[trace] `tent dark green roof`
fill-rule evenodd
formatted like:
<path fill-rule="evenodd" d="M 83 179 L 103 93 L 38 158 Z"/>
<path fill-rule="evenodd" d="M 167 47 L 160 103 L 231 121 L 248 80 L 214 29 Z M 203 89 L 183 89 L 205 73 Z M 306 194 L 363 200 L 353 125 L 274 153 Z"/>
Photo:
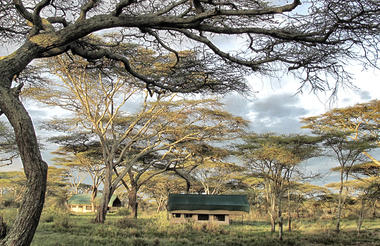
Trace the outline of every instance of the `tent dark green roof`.
<path fill-rule="evenodd" d="M 217 195 L 183 194 L 169 194 L 168 205 L 168 211 L 179 210 L 217 210 L 240 211 L 249 212 L 249 206 L 248 201 L 246 195 Z"/>
<path fill-rule="evenodd" d="M 68 201 L 68 204 L 72 205 L 75 204 L 87 205 L 91 205 L 91 195 L 89 194 L 76 194 L 72 196 L 71 196 Z M 108 205 L 110 207 L 112 207 L 115 200 L 118 199 L 117 195 L 112 195 Z M 100 199 L 99 195 L 97 198 L 96 196 L 95 202 L 98 202 Z"/>

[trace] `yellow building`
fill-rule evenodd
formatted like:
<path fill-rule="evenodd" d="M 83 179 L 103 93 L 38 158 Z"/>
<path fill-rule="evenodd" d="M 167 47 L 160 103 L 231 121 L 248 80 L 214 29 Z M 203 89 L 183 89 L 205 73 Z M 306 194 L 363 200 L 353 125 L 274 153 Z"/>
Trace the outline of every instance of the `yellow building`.
<path fill-rule="evenodd" d="M 95 212 L 96 210 L 96 205 L 91 204 L 91 195 L 89 194 L 77 194 L 72 196 L 71 196 L 68 201 L 68 205 L 70 209 L 70 211 L 75 212 L 85 213 L 90 212 Z M 120 200 L 116 195 L 112 195 L 108 205 L 108 209 L 111 210 L 122 206 L 122 204 Z M 95 203 L 100 199 L 97 196 Z"/>

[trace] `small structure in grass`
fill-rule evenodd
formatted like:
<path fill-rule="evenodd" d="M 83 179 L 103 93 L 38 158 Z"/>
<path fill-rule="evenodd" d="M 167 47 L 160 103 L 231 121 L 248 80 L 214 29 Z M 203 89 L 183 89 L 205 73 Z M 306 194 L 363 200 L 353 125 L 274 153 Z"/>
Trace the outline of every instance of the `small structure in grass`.
<path fill-rule="evenodd" d="M 95 203 L 94 205 L 91 201 L 91 194 L 78 194 L 71 196 L 68 201 L 68 204 L 70 211 L 75 212 L 85 213 L 90 212 L 95 212 L 96 210 L 96 205 L 100 197 L 95 198 Z M 117 210 L 120 207 L 122 207 L 122 203 L 120 199 L 119 199 L 117 195 L 112 195 L 108 205 L 108 210 L 111 211 Z"/>
<path fill-rule="evenodd" d="M 229 224 L 231 215 L 242 215 L 249 212 L 249 204 L 246 195 L 214 195 L 192 194 L 169 194 L 168 205 L 168 210 L 170 214 L 170 220 L 174 223 L 181 223 L 191 221 L 205 223 Z"/>

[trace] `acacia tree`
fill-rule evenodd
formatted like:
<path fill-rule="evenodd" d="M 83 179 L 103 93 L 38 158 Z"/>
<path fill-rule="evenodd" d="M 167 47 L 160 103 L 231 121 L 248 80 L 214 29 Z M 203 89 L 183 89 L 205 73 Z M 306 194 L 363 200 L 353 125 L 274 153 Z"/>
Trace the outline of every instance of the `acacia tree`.
<path fill-rule="evenodd" d="M 137 193 L 149 180 L 162 173 L 170 171 L 177 173 L 183 173 L 182 171 L 190 166 L 201 166 L 205 164 L 200 160 L 196 165 L 194 162 L 200 159 L 216 159 L 226 155 L 225 152 L 207 143 L 220 143 L 223 141 L 236 138 L 241 131 L 246 125 L 246 121 L 239 117 L 236 117 L 223 110 L 223 105 L 214 99 L 203 99 L 199 100 L 179 100 L 162 102 L 164 109 L 150 124 L 148 133 L 141 136 L 141 138 L 136 140 L 136 145 L 140 147 L 133 148 L 128 152 L 127 156 L 131 156 L 141 152 L 141 147 L 151 144 L 157 144 L 166 148 L 159 147 L 148 154 L 141 156 L 139 160 L 127 170 L 123 185 L 128 191 L 129 204 L 132 209 L 132 215 L 137 218 Z M 117 174 L 118 178 L 122 175 Z M 126 159 L 131 159 L 131 157 L 127 157 Z"/>
<path fill-rule="evenodd" d="M 297 7 L 301 4 L 301 0 L 295 0 L 290 3 L 274 5 L 269 1 L 227 1 L 181 0 L 169 1 L 127 0 L 113 1 L 87 0 L 82 2 L 41 0 L 42 1 L 16 0 L 0 1 L 0 36 L 3 42 L 11 42 L 17 46 L 15 52 L 0 58 L 0 110 L 8 119 L 15 131 L 16 140 L 26 175 L 28 191 L 14 225 L 2 244 L 15 245 L 26 245 L 30 244 L 39 220 L 44 200 L 47 166 L 40 154 L 32 122 L 18 96 L 23 86 L 21 78 L 32 62 L 39 58 L 55 56 L 70 50 L 74 53 L 91 60 L 107 57 L 120 62 L 120 67 L 148 86 L 151 91 L 161 88 L 168 90 L 185 92 L 204 91 L 225 92 L 235 89 L 242 90 L 241 81 L 220 79 L 218 83 L 203 75 L 198 81 L 184 80 L 176 80 L 176 68 L 165 74 L 156 73 L 156 76 L 148 76 L 134 67 L 132 56 L 118 51 L 114 48 L 124 43 L 142 43 L 159 51 L 172 53 L 179 61 L 181 58 L 176 51 L 182 41 L 192 40 L 197 49 L 204 51 L 196 60 L 205 60 L 202 67 L 189 62 L 186 71 L 202 69 L 217 73 L 225 79 L 239 71 L 237 65 L 248 68 L 249 72 L 263 73 L 273 71 L 281 65 L 287 70 L 304 72 L 303 84 L 309 83 L 313 89 L 327 89 L 327 83 L 320 75 L 325 73 L 333 75 L 337 82 L 343 82 L 346 77 L 343 64 L 348 60 L 362 60 L 365 64 L 376 65 L 379 45 L 379 4 L 373 0 L 356 1 L 346 0 L 329 0 L 305 2 L 302 9 Z M 215 36 L 224 34 L 241 38 L 247 41 L 243 56 L 236 52 L 224 51 L 217 46 Z M 91 39 L 88 35 L 94 32 L 117 27 L 121 28 L 119 38 L 113 39 L 104 32 L 102 38 L 105 42 Z M 33 79 L 32 73 L 25 73 Z"/>
<path fill-rule="evenodd" d="M 25 176 L 22 171 L 8 171 L 4 172 L 0 172 L 0 194 L 3 200 L 3 195 L 7 194 L 11 200 L 15 205 L 21 201 L 22 195 L 25 191 Z"/>
<path fill-rule="evenodd" d="M 378 120 L 379 113 L 378 108 L 380 104 L 376 101 L 372 101 L 367 104 L 360 104 L 344 109 L 335 109 L 322 115 L 305 118 L 301 120 L 305 125 L 302 127 L 311 129 L 313 133 L 320 136 L 324 139 L 322 144 L 329 150 L 333 152 L 333 155 L 338 162 L 338 167 L 340 183 L 338 198 L 338 202 L 336 232 L 340 231 L 341 216 L 346 197 L 344 193 L 344 186 L 350 175 L 352 167 L 356 164 L 365 161 L 365 157 L 369 158 L 376 163 L 377 160 L 368 154 L 368 150 L 378 148 L 379 139 L 378 128 L 379 123 Z"/>
<path fill-rule="evenodd" d="M 131 211 L 131 216 L 137 219 L 138 213 L 138 193 L 147 186 L 151 184 L 151 180 L 155 180 L 155 182 L 158 182 L 156 177 L 161 177 L 161 174 L 166 174 L 171 167 L 176 163 L 177 159 L 162 158 L 165 157 L 163 156 L 156 153 L 152 153 L 152 154 L 145 156 L 130 168 L 125 176 L 121 181 L 122 184 L 127 191 L 128 195 L 128 204 Z M 165 197 L 161 195 L 160 197 L 155 196 L 156 202 L 157 200 L 158 210 L 161 210 L 164 202 L 163 200 Z M 153 189 L 157 189 L 156 185 L 153 185 Z M 117 176 L 119 176 L 118 172 L 115 170 Z M 153 193 L 154 196 L 158 193 Z M 169 153 L 165 153 L 166 156 Z"/>
<path fill-rule="evenodd" d="M 168 197 L 170 193 L 180 193 L 185 191 L 186 187 L 185 182 L 180 178 L 176 175 L 172 175 L 169 171 L 153 177 L 142 187 L 142 193 L 154 199 L 157 205 L 157 212 L 165 210 L 166 208 Z"/>
<path fill-rule="evenodd" d="M 339 171 L 339 178 L 338 201 L 336 231 L 340 233 L 341 218 L 344 205 L 347 197 L 346 192 L 344 192 L 345 185 L 352 171 L 352 167 L 356 164 L 364 161 L 366 157 L 362 154 L 373 148 L 376 148 L 376 145 L 373 145 L 370 141 L 363 139 L 360 142 L 356 140 L 351 140 L 347 139 L 347 133 L 337 132 L 323 132 L 313 131 L 322 136 L 324 140 L 323 144 L 328 148 L 326 149 L 333 152 L 333 156 L 337 160 L 338 164 L 337 170 Z"/>
<path fill-rule="evenodd" d="M 370 202 L 377 199 L 380 195 L 380 179 L 373 177 L 369 178 L 357 180 L 351 180 L 347 181 L 345 185 L 347 188 L 347 190 L 350 190 L 351 196 L 355 202 L 355 209 L 357 214 L 357 218 L 356 222 L 357 226 L 357 233 L 360 234 L 364 218 L 366 213 L 365 210 L 368 206 Z"/>
<path fill-rule="evenodd" d="M 365 196 L 361 196 L 367 201 L 370 202 L 372 209 L 372 217 L 375 218 L 376 216 L 376 204 L 379 199 L 379 195 L 380 189 L 379 190 L 380 176 L 380 167 L 376 163 L 372 162 L 362 163 L 353 165 L 351 169 L 351 174 L 358 182 L 361 189 L 364 188 Z"/>
<path fill-rule="evenodd" d="M 317 204 L 320 197 L 330 193 L 330 192 L 326 187 L 322 187 L 317 185 L 313 185 L 309 183 L 297 183 L 294 188 L 288 191 L 288 230 L 291 231 L 292 229 L 292 214 L 295 214 L 299 218 L 303 213 L 303 216 L 308 215 L 316 218 L 318 213 L 318 208 L 319 204 Z"/>
<path fill-rule="evenodd" d="M 366 103 L 356 104 L 356 105 L 344 108 L 335 108 L 323 114 L 302 119 L 302 121 L 306 125 L 302 128 L 320 129 L 326 132 L 331 131 L 341 131 L 347 133 L 347 138 L 360 142 L 364 139 L 369 140 L 375 143 L 380 147 L 380 135 L 378 130 L 380 126 L 380 100 L 373 100 Z M 380 162 L 366 151 L 362 152 L 376 164 L 380 166 Z"/>
<path fill-rule="evenodd" d="M 49 105 L 59 106 L 74 113 L 76 118 L 70 121 L 75 122 L 96 135 L 101 147 L 104 170 L 104 184 L 102 202 L 97 212 L 96 221 L 100 223 L 104 222 L 110 197 L 127 174 L 131 183 L 125 186 L 129 191 L 129 200 L 135 216 L 137 216 L 137 191 L 144 182 L 138 183 L 139 180 L 146 171 L 150 170 L 154 162 L 143 163 L 143 159 L 148 159 L 151 154 L 163 152 L 161 160 L 170 153 L 176 151 L 176 147 L 179 143 L 195 141 L 215 141 L 226 138 L 233 134 L 238 132 L 239 126 L 245 123 L 245 121 L 220 110 L 221 104 L 214 100 L 209 99 L 199 100 L 183 100 L 172 95 L 162 93 L 156 96 L 156 100 L 149 100 L 147 91 L 144 101 L 136 113 L 131 113 L 125 110 L 127 101 L 141 90 L 137 87 L 129 85 L 130 77 L 106 78 L 102 73 L 87 71 L 90 63 L 74 57 L 76 64 L 71 64 L 71 60 L 65 57 L 57 57 L 52 65 L 52 71 L 61 79 L 50 82 L 55 86 L 55 90 L 39 88 L 39 92 L 34 98 Z M 168 161 L 157 173 L 158 174 L 170 168 L 172 162 Z M 144 49 L 145 60 L 150 60 L 149 56 Z M 192 76 L 196 77 L 202 75 L 196 73 Z M 157 65 L 162 64 L 161 60 Z"/>
<path fill-rule="evenodd" d="M 98 192 L 98 188 L 102 182 L 104 174 L 104 167 L 102 159 L 101 148 L 99 142 L 92 140 L 94 134 L 83 132 L 79 132 L 68 135 L 60 136 L 49 138 L 49 141 L 61 145 L 58 149 L 52 153 L 60 157 L 53 158 L 54 164 L 66 167 L 70 175 L 71 186 L 74 194 L 78 194 L 80 188 L 84 179 L 88 177 L 91 179 L 90 191 L 91 195 L 92 211 L 95 211 L 95 199 Z M 47 124 L 50 129 L 65 131 L 65 129 L 73 128 L 73 122 L 69 120 L 53 120 Z"/>
<path fill-rule="evenodd" d="M 298 135 L 282 136 L 278 136 L 271 134 L 252 134 L 243 138 L 245 143 L 237 146 L 241 153 L 241 157 L 248 169 L 249 175 L 256 177 L 263 187 L 269 215 L 271 220 L 271 231 L 274 232 L 275 228 L 276 219 L 278 220 L 279 230 L 279 239 L 282 240 L 283 232 L 282 201 L 286 191 L 290 189 L 293 185 L 294 180 L 296 175 L 300 179 L 305 177 L 301 173 L 298 165 L 303 161 L 317 155 L 319 139 L 314 137 Z"/>
<path fill-rule="evenodd" d="M 355 179 L 346 181 L 345 185 L 351 190 L 351 194 L 355 199 L 357 206 L 358 206 L 357 210 L 358 212 L 357 227 L 358 235 L 360 232 L 363 221 L 366 207 L 371 204 L 372 208 L 372 214 L 375 218 L 376 214 L 376 202 L 380 196 L 380 168 L 377 163 L 371 162 L 361 163 L 352 165 L 352 167 L 345 167 L 350 170 L 349 174 Z M 339 171 L 340 167 L 334 169 L 334 171 Z"/>
<path fill-rule="evenodd" d="M 53 166 L 49 166 L 48 171 L 47 182 L 47 186 L 46 199 L 45 208 L 47 206 L 56 208 L 67 209 L 66 204 L 68 197 L 68 192 L 67 194 L 69 184 L 68 181 L 69 176 L 66 168 L 60 168 Z"/>
<path fill-rule="evenodd" d="M 192 176 L 194 177 L 196 181 L 200 183 L 203 189 L 203 193 L 208 194 L 220 194 L 228 190 L 228 183 L 235 177 L 237 173 L 242 171 L 242 168 L 233 163 L 229 163 L 225 161 L 215 160 L 206 160 L 203 164 L 199 166 L 192 172 Z"/>

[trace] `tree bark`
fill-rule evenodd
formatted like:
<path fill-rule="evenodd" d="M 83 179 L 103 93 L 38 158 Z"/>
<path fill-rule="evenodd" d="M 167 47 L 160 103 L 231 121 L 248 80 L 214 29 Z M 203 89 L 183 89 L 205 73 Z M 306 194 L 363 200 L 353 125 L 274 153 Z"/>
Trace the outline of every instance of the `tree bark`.
<path fill-rule="evenodd" d="M 102 200 L 97 212 L 97 214 L 95 220 L 96 223 L 104 223 L 106 218 L 106 215 L 108 211 L 108 204 L 113 193 L 113 190 L 111 186 L 112 178 L 112 167 L 111 169 L 108 165 L 105 175 L 103 191 Z"/>
<path fill-rule="evenodd" d="M 20 88 L 8 88 L 2 85 L 10 85 L 11 78 L 0 74 L 0 111 L 5 114 L 14 129 L 16 141 L 26 176 L 26 191 L 24 196 L 17 216 L 13 224 L 11 229 L 5 239 L 0 242 L 0 245 L 10 245 L 15 246 L 20 245 L 30 245 L 39 221 L 43 206 L 45 197 L 47 170 L 47 165 L 42 159 L 32 121 L 29 115 L 20 100 L 18 96 Z"/>
<path fill-rule="evenodd" d="M 91 200 L 92 212 L 95 212 L 96 208 L 95 210 L 95 199 L 97 195 L 97 188 L 96 186 L 92 186 L 91 193 Z"/>
<path fill-rule="evenodd" d="M 271 232 L 275 232 L 276 221 L 274 216 L 272 214 L 270 215 L 271 225 Z"/>
<path fill-rule="evenodd" d="M 343 202 L 343 177 L 341 177 L 340 189 L 339 189 L 338 206 L 337 217 L 336 232 L 339 233 L 340 231 L 341 215 L 342 214 Z"/>
<path fill-rule="evenodd" d="M 138 215 L 138 211 L 137 194 L 137 188 L 136 186 L 132 184 L 131 188 L 128 193 L 128 203 L 132 211 L 131 216 L 137 219 Z"/>
<path fill-rule="evenodd" d="M 271 232 L 275 232 L 276 220 L 276 211 L 275 207 L 276 209 L 275 199 L 272 193 L 272 196 L 267 198 L 270 202 L 270 209 L 268 211 L 270 216 L 271 224 Z"/>

